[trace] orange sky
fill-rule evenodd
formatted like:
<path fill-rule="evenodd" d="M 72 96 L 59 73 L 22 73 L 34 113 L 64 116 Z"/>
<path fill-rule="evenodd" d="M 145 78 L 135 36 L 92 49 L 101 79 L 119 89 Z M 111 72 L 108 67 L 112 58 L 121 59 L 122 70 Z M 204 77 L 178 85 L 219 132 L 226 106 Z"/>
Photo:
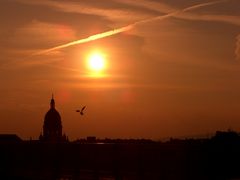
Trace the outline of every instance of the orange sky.
<path fill-rule="evenodd" d="M 154 18 L 200 4 L 213 1 L 199 0 L 171 0 L 167 1 L 155 0 L 104 0 L 100 1 L 94 0 L 79 1 L 73 0 L 63 0 L 59 1 L 51 0 L 34 1 L 30 0 L 0 0 L 0 7 L 0 83 L 1 100 L 0 109 L 0 133 L 15 133 L 26 139 L 30 137 L 37 138 L 42 130 L 44 116 L 48 109 L 52 91 L 55 97 L 56 107 L 62 116 L 63 130 L 71 139 L 90 136 L 117 138 L 148 138 L 159 139 L 167 137 L 186 137 L 210 134 L 217 130 L 240 130 L 240 29 L 240 0 L 231 0 L 198 8 L 175 14 L 171 17 L 162 20 Z M 118 29 L 141 21 L 145 22 L 119 34 L 41 54 L 46 50 L 94 35 Z M 90 53 L 96 50 L 101 51 L 105 56 L 108 65 L 99 78 L 93 77 L 86 64 L 86 60 Z M 84 105 L 87 106 L 85 116 L 81 116 L 74 111 Z"/>

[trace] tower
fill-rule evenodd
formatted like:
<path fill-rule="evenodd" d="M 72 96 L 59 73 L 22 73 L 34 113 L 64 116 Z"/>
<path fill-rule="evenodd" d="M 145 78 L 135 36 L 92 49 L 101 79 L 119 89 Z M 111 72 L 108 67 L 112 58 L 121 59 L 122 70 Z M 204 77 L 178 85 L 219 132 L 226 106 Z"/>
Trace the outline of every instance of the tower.
<path fill-rule="evenodd" d="M 50 102 L 50 108 L 46 114 L 44 118 L 43 131 L 43 133 L 44 134 L 40 135 L 40 140 L 44 141 L 53 142 L 58 142 L 67 140 L 65 134 L 63 137 L 62 132 L 62 126 L 61 117 L 59 113 L 55 108 L 55 101 L 53 96 L 52 94 L 52 98 Z"/>

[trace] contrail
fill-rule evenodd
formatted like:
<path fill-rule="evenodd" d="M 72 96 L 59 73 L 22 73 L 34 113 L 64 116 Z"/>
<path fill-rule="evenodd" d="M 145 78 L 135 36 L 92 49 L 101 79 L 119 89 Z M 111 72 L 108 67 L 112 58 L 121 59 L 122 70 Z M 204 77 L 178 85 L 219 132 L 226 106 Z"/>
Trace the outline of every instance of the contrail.
<path fill-rule="evenodd" d="M 217 0 L 219 1 L 215 1 L 204 3 L 199 4 L 191 6 L 192 7 L 188 7 L 182 10 L 182 12 L 190 11 L 195 9 L 203 7 L 212 5 L 220 3 L 226 2 L 229 0 Z"/>
<path fill-rule="evenodd" d="M 32 55 L 37 55 L 46 54 L 53 51 L 65 48 L 76 45 L 85 43 L 96 40 L 111 36 L 117 34 L 128 31 L 135 27 L 135 26 L 147 23 L 152 21 L 159 20 L 163 20 L 167 18 L 171 17 L 177 14 L 184 12 L 189 11 L 203 7 L 212 5 L 228 1 L 229 0 L 217 0 L 219 1 L 214 1 L 195 5 L 179 10 L 173 12 L 165 15 L 158 16 L 151 18 L 139 21 L 128 25 L 120 28 L 108 31 L 90 36 L 89 37 L 74 41 L 58 46 L 42 51 L 34 54 Z"/>
<path fill-rule="evenodd" d="M 106 37 L 121 33 L 122 32 L 129 31 L 131 28 L 132 30 L 133 24 L 120 28 L 108 31 L 98 34 L 90 36 L 86 38 L 70 42 L 69 43 L 54 47 L 40 52 L 35 54 L 36 55 L 44 54 L 57 50 L 65 48 L 71 46 L 79 44 L 81 44 L 96 40 Z"/>

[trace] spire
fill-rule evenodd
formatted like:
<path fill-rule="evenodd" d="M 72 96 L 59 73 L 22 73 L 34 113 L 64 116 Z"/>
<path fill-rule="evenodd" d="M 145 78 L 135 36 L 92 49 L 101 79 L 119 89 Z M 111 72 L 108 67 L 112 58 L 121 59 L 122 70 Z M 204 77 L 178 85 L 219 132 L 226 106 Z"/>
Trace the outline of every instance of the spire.
<path fill-rule="evenodd" d="M 50 104 L 50 108 L 53 109 L 55 108 L 55 103 L 53 93 L 52 94 L 52 98 Z"/>

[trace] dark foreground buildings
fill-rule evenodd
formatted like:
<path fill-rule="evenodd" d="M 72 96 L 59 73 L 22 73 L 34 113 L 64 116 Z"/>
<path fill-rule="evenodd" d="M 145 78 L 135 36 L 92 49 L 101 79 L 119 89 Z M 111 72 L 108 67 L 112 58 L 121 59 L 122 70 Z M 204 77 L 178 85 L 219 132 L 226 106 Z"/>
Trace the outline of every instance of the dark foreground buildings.
<path fill-rule="evenodd" d="M 188 139 L 182 140 L 176 139 L 172 139 L 166 142 L 156 142 L 149 140 L 120 140 L 122 139 L 113 140 L 109 139 L 99 140 L 95 138 L 82 139 L 74 142 L 68 142 L 62 132 L 62 127 L 60 114 L 56 111 L 53 97 L 50 104 L 50 109 L 45 116 L 42 135 L 39 141 L 24 141 L 15 135 L 0 135 L 0 179 L 21 180 L 21 179 L 32 180 L 50 180 L 54 179 L 63 180 L 71 179 L 82 180 L 194 180 L 235 180 L 240 179 L 240 137 L 238 133 L 230 131 L 226 132 L 217 132 L 216 135 L 208 139 Z"/>

